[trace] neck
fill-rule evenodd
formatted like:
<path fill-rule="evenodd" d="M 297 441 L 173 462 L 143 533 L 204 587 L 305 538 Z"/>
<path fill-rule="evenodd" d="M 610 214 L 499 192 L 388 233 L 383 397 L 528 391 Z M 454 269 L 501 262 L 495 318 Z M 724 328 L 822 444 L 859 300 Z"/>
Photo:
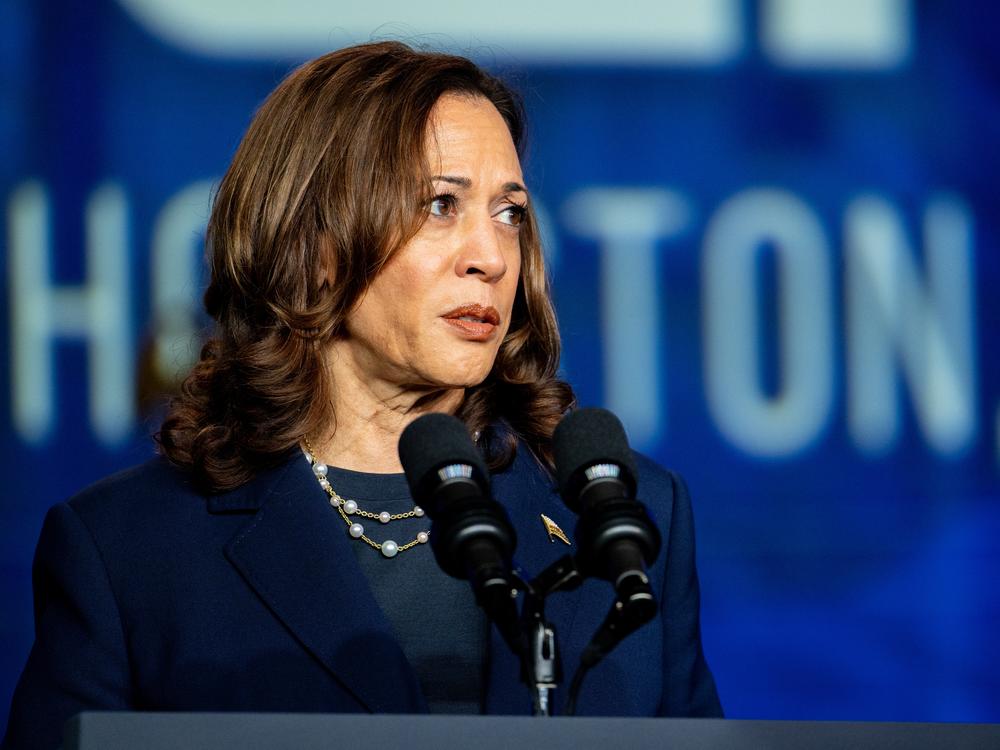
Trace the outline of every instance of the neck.
<path fill-rule="evenodd" d="M 327 464 L 350 470 L 374 473 L 397 473 L 403 471 L 398 456 L 398 440 L 404 429 L 413 421 L 424 414 L 435 412 L 454 414 L 464 399 L 464 388 L 419 388 L 402 386 L 362 373 L 355 363 L 343 357 L 331 357 L 327 365 L 334 384 L 332 402 L 334 420 L 321 434 L 307 436 L 318 458 Z"/>

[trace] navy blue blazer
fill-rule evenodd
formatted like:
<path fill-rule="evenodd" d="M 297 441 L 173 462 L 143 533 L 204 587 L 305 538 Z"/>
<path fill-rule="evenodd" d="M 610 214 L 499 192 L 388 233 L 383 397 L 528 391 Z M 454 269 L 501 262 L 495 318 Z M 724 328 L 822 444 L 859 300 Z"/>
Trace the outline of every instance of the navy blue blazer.
<path fill-rule="evenodd" d="M 122 709 L 180 711 L 421 712 L 427 709 L 415 676 L 361 572 L 342 521 L 318 489 L 307 463 L 296 450 L 285 463 L 229 493 L 206 497 L 192 488 L 184 475 L 160 458 L 102 481 L 48 512 L 34 561 L 35 642 L 15 692 L 4 747 L 56 747 L 64 721 L 81 710 Z M 716 689 L 702 652 L 690 498 L 678 476 L 639 456 L 639 493 L 663 535 L 664 546 L 649 575 L 660 597 L 661 616 L 632 635 L 588 675 L 578 702 L 578 714 L 638 716 L 721 716 Z M 549 476 L 524 449 L 509 468 L 493 476 L 494 497 L 505 505 L 518 534 L 517 563 L 532 575 L 568 550 L 547 537 L 538 514 L 545 513 L 569 533 L 576 519 L 560 500 Z M 576 591 L 556 593 L 547 602 L 547 616 L 556 624 L 567 679 L 612 601 L 611 585 L 593 579 Z M 531 714 L 530 692 L 519 681 L 518 663 L 494 632 L 487 657 L 486 707 L 490 714 Z"/>

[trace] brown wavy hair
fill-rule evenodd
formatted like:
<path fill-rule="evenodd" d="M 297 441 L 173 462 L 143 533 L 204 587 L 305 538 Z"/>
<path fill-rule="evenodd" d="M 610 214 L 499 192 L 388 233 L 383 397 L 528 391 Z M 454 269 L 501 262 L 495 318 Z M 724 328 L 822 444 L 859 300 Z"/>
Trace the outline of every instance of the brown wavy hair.
<path fill-rule="evenodd" d="M 331 421 L 331 383 L 323 371 L 323 345 L 343 333 L 346 319 L 385 262 L 420 229 L 432 191 L 423 140 L 432 108 L 444 93 L 457 93 L 489 99 L 504 119 L 520 156 L 524 149 L 524 118 L 520 100 L 510 88 L 463 57 L 415 50 L 397 41 L 354 46 L 319 57 L 292 72 L 265 101 L 251 123 L 218 190 L 206 234 L 212 276 L 205 297 L 205 308 L 218 325 L 173 402 L 157 437 L 163 455 L 190 473 L 198 487 L 215 492 L 236 488 L 279 460 L 305 436 L 317 434 Z M 550 437 L 561 416 L 575 402 L 571 387 L 557 377 L 560 341 L 535 220 L 529 211 L 520 228 L 521 273 L 510 327 L 486 381 L 469 389 L 457 414 L 479 438 L 492 469 L 511 462 L 519 438 L 544 462 L 551 465 Z"/>

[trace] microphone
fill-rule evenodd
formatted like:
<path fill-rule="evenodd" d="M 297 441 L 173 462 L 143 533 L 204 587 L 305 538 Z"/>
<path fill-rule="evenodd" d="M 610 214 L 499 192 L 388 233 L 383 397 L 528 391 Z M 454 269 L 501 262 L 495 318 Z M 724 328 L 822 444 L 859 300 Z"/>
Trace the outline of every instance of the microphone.
<path fill-rule="evenodd" d="M 621 423 L 610 411 L 596 408 L 583 408 L 570 413 L 558 425 L 553 436 L 553 448 L 558 486 L 566 504 L 580 516 L 575 533 L 579 551 L 576 558 L 583 574 L 604 578 L 613 584 L 617 597 L 617 624 L 599 638 L 602 652 L 607 653 L 619 639 L 656 615 L 656 604 L 645 570 L 658 556 L 661 544 L 660 535 L 643 505 L 635 499 L 637 468 Z"/>
<path fill-rule="evenodd" d="M 614 585 L 616 597 L 606 617 L 582 653 L 571 683 L 565 710 L 567 715 L 574 715 L 579 694 L 586 674 L 628 635 L 656 616 L 657 604 L 644 568 L 655 561 L 661 546 L 660 534 L 650 519 L 644 506 L 635 499 L 637 468 L 621 423 L 610 411 L 594 408 L 585 408 L 569 413 L 558 425 L 553 436 L 553 450 L 558 486 L 566 504 L 580 516 L 575 532 L 578 547 L 577 564 L 583 574 L 604 578 Z"/>
<path fill-rule="evenodd" d="M 436 560 L 443 571 L 452 577 L 470 580 L 477 602 L 497 625 L 504 638 L 517 654 L 523 651 L 515 602 L 516 588 L 511 571 L 516 535 L 504 509 L 492 499 L 489 484 L 489 474 L 479 450 L 473 443 L 464 424 L 456 418 L 445 414 L 433 413 L 418 418 L 403 431 L 398 444 L 399 455 L 414 501 L 423 508 L 432 521 L 430 541 Z"/>

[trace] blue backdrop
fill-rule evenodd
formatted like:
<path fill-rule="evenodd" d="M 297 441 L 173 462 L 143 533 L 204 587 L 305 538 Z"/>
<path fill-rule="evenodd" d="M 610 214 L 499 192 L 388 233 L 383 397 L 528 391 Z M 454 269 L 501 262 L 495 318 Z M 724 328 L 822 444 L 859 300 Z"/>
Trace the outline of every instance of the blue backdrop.
<path fill-rule="evenodd" d="M 1000 350 L 997 346 L 1000 207 L 1000 53 L 994 39 L 1000 14 L 990 3 L 786 0 L 637 3 L 635 12 L 556 13 L 518 1 L 465 35 L 447 15 L 412 26 L 402 3 L 378 2 L 313 18 L 291 6 L 278 15 L 263 2 L 9 0 L 0 5 L 0 205 L 4 325 L 0 326 L 3 491 L 0 508 L 0 720 L 31 642 L 30 560 L 45 509 L 100 476 L 151 455 L 157 412 L 143 401 L 188 364 L 200 329 L 201 239 L 210 194 L 259 102 L 296 63 L 330 48 L 373 36 L 401 38 L 470 53 L 523 90 L 532 122 L 526 176 L 540 206 L 565 344 L 564 369 L 584 404 L 608 405 L 624 418 L 634 445 L 687 476 L 696 501 L 705 648 L 729 716 L 746 718 L 1000 721 L 1000 587 Z"/>

